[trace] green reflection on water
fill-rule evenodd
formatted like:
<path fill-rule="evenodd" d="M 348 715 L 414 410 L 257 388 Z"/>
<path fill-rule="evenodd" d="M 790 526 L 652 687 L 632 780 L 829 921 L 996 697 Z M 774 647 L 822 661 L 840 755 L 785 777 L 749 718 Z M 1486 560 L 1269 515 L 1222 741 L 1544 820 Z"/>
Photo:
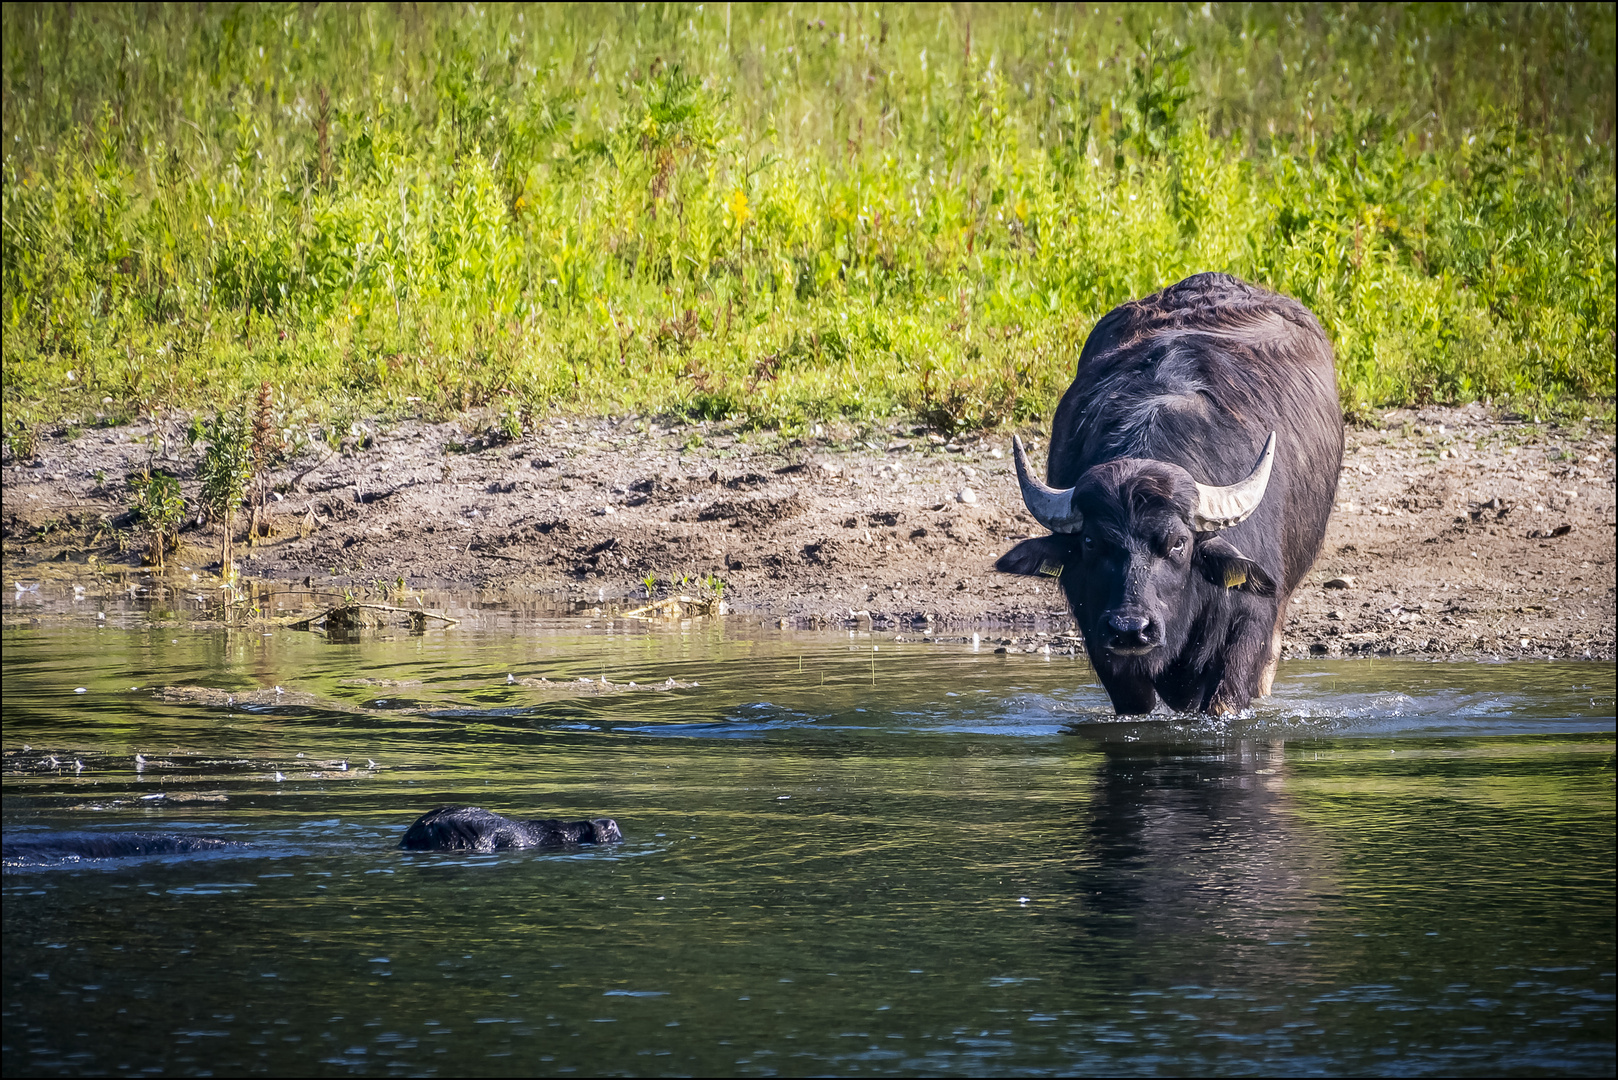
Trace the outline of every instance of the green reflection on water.
<path fill-rule="evenodd" d="M 6 874 L 3 1063 L 8 1073 L 164 1071 L 786 1073 L 819 1072 L 1610 1072 L 1613 1066 L 1613 674 L 1597 665 L 1318 665 L 1286 671 L 1275 702 L 1234 724 L 1112 723 L 1082 661 L 877 639 L 691 632 L 583 633 L 575 625 L 470 631 L 330 647 L 305 636 L 7 630 L 5 642 L 5 830 L 198 828 L 253 840 L 253 853 Z M 404 854 L 393 846 L 415 814 L 450 799 L 513 813 L 613 813 L 629 841 L 613 848 L 469 858 Z M 126 688 L 190 683 L 243 691 L 280 685 L 328 704 L 255 713 L 168 703 Z M 700 683 L 691 689 L 570 698 L 505 677 L 595 678 Z M 384 694 L 409 693 L 428 714 L 369 707 Z M 354 678 L 421 682 L 410 688 L 352 684 Z"/>

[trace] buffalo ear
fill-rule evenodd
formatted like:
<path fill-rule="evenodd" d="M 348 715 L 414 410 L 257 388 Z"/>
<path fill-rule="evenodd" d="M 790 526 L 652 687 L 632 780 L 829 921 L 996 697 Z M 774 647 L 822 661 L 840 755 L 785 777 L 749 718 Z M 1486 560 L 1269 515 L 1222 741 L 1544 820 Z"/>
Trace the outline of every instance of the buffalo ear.
<path fill-rule="evenodd" d="M 995 565 L 996 571 L 1027 576 L 1043 575 L 1053 577 L 1060 577 L 1066 565 L 1074 561 L 1074 549 L 1073 538 L 1063 535 L 1054 534 L 1023 541 L 998 559 Z"/>
<path fill-rule="evenodd" d="M 1275 596 L 1275 583 L 1259 565 L 1246 557 L 1232 544 L 1220 537 L 1214 536 L 1197 542 L 1195 549 L 1197 567 L 1208 580 L 1221 587 L 1238 589 L 1263 597 Z"/>

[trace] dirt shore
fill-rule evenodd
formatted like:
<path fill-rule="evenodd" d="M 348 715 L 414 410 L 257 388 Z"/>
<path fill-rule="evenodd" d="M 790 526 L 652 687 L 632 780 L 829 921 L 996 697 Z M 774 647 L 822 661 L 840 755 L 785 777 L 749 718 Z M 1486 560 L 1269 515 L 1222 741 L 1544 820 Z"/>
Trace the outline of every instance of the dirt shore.
<path fill-rule="evenodd" d="M 1072 627 L 1053 582 L 995 574 L 992 562 L 1017 540 L 1040 531 L 1022 508 L 1005 436 L 950 441 L 911 427 L 824 430 L 796 440 L 714 424 L 569 418 L 548 420 L 517 441 L 502 441 L 468 423 L 405 422 L 363 425 L 336 449 L 315 442 L 273 473 L 267 538 L 237 549 L 246 576 L 342 589 L 404 579 L 409 585 L 559 594 L 578 602 L 622 608 L 645 600 L 644 578 L 655 574 L 659 596 L 697 591 L 707 574 L 722 578 L 732 612 L 804 626 L 821 624 L 996 631 L 1008 647 L 1031 647 Z M 1325 549 L 1292 605 L 1287 654 L 1615 657 L 1614 447 L 1612 431 L 1559 428 L 1501 417 L 1475 407 L 1386 413 L 1372 427 L 1352 428 Z M 8 580 L 145 574 L 123 478 L 147 466 L 174 472 L 194 500 L 199 453 L 182 438 L 186 417 L 42 438 L 33 461 L 7 461 L 3 474 L 3 567 Z M 191 518 L 171 574 L 217 573 L 219 528 Z"/>

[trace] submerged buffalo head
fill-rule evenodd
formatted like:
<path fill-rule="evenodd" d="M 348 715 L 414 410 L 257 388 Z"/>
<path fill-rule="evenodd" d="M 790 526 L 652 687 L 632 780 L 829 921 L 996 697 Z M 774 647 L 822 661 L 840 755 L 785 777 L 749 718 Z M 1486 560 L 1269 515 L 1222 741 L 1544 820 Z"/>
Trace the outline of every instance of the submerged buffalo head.
<path fill-rule="evenodd" d="M 1183 467 L 1153 459 L 1124 458 L 1092 466 L 1071 489 L 1053 490 L 1033 477 L 1020 440 L 1014 440 L 1016 464 L 1026 506 L 1053 534 L 1021 542 L 995 564 L 998 570 L 1019 574 L 1043 574 L 1057 578 L 1074 613 L 1092 661 L 1120 713 L 1149 712 L 1157 698 L 1152 684 L 1187 648 L 1206 608 L 1227 605 L 1229 591 L 1265 598 L 1275 596 L 1275 583 L 1265 570 L 1217 533 L 1250 517 L 1262 501 L 1276 448 L 1272 433 L 1251 475 L 1234 485 L 1217 487 L 1198 483 Z"/>

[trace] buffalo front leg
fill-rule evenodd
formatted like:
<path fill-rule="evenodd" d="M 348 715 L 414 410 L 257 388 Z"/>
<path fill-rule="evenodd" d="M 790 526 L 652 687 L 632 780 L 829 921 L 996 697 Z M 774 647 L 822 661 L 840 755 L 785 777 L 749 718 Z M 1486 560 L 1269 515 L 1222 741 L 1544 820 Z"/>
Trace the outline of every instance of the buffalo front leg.
<path fill-rule="evenodd" d="M 1103 664 L 1096 664 L 1095 669 L 1118 715 L 1142 715 L 1152 712 L 1157 702 L 1157 693 L 1150 679 L 1138 673 L 1125 673 L 1112 670 Z"/>

